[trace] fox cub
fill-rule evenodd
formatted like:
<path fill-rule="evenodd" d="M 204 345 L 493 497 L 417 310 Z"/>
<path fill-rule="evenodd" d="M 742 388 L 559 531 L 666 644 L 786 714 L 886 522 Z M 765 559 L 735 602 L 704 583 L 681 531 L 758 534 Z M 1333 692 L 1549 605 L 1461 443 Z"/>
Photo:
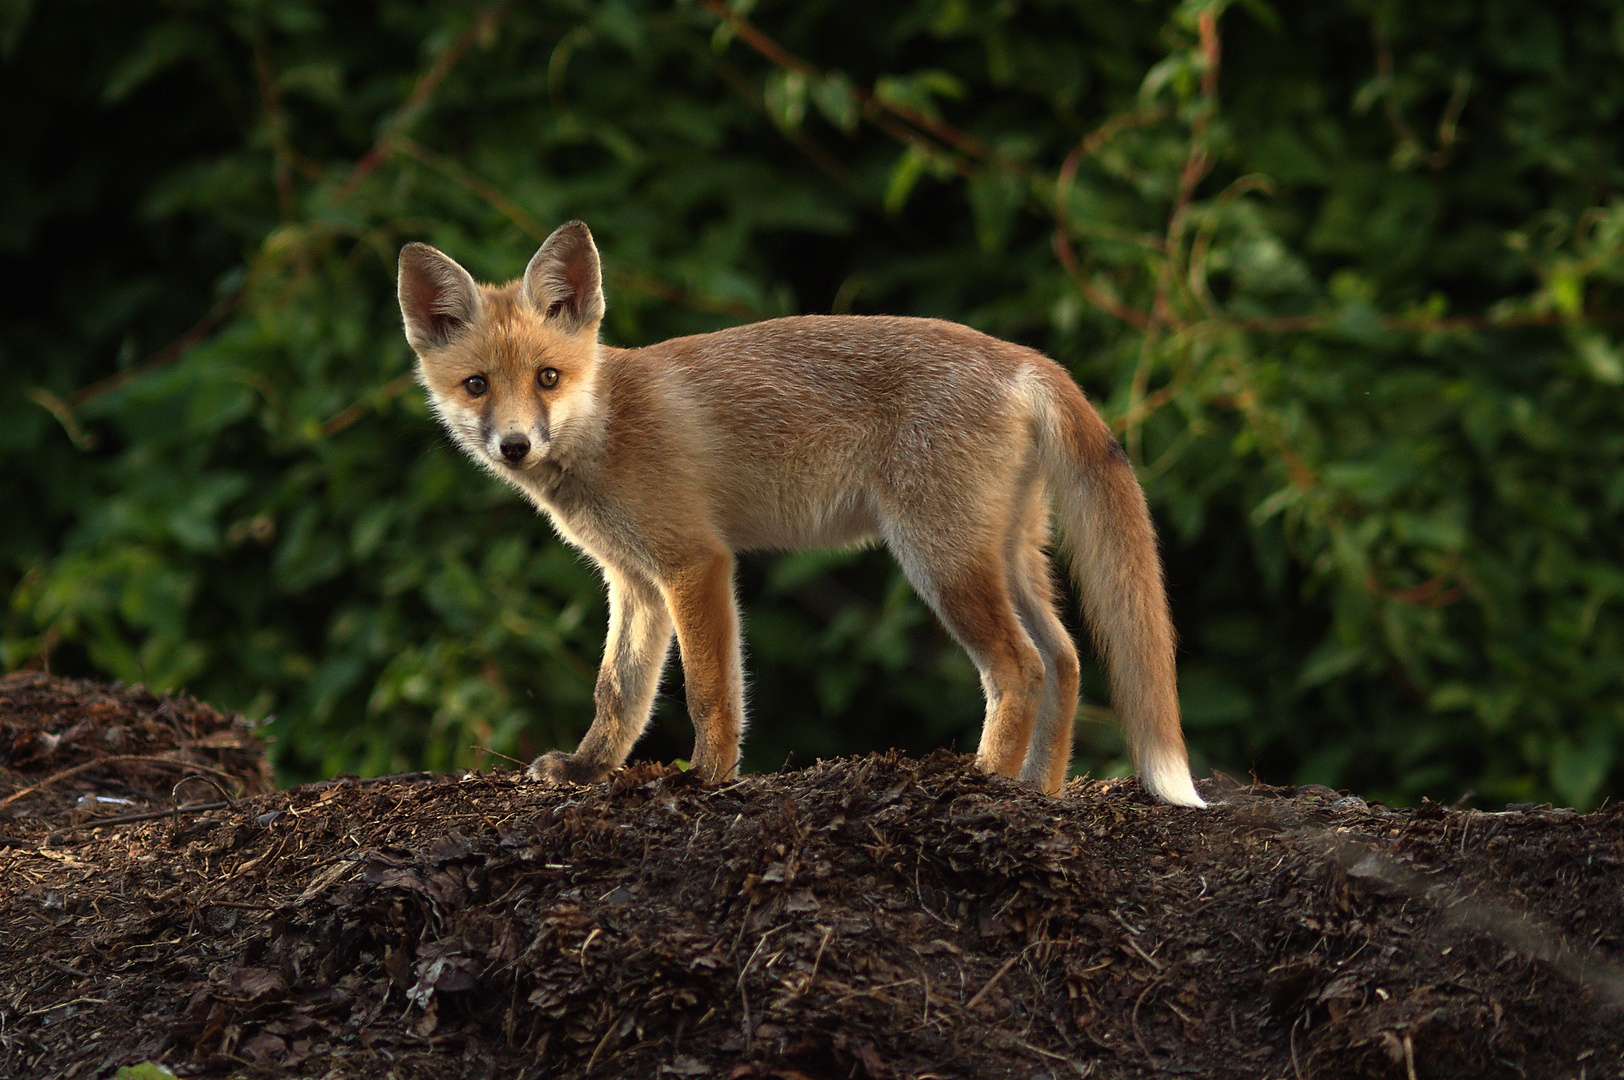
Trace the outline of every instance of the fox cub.
<path fill-rule="evenodd" d="M 1079 684 L 1077 650 L 1058 617 L 1047 547 L 1051 498 L 1082 599 L 1143 783 L 1170 804 L 1204 806 L 1191 781 L 1176 698 L 1174 644 L 1153 527 L 1131 466 L 1101 418 L 1063 368 L 1036 352 L 942 320 L 881 317 L 789 317 L 627 350 L 599 344 L 604 308 L 599 253 L 585 224 L 570 221 L 548 237 L 518 280 L 497 288 L 477 283 L 458 263 L 424 243 L 407 244 L 399 256 L 398 294 L 406 332 L 433 409 L 465 453 L 545 510 L 564 539 L 592 556 L 607 581 L 610 617 L 591 727 L 574 753 L 546 752 L 529 767 L 531 777 L 596 782 L 625 761 L 647 722 L 674 631 L 696 738 L 691 767 L 708 783 L 728 779 L 737 768 L 745 711 L 739 618 L 731 579 L 737 551 L 883 543 L 978 668 L 987 703 L 977 760 L 985 769 L 1059 791 L 1066 777 Z"/>

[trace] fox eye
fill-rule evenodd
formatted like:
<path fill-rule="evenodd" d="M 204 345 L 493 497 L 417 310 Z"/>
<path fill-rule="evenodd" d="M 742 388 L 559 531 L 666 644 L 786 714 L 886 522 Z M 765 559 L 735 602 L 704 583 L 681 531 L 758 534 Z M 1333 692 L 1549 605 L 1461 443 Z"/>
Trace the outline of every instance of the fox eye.
<path fill-rule="evenodd" d="M 473 375 L 464 380 L 463 385 L 470 396 L 477 397 L 482 396 L 487 392 L 488 386 L 487 378 L 480 375 Z"/>
<path fill-rule="evenodd" d="M 542 388 L 547 389 L 554 387 L 558 383 L 559 377 L 559 372 L 553 368 L 549 367 L 541 369 L 538 373 L 537 378 L 538 383 Z"/>

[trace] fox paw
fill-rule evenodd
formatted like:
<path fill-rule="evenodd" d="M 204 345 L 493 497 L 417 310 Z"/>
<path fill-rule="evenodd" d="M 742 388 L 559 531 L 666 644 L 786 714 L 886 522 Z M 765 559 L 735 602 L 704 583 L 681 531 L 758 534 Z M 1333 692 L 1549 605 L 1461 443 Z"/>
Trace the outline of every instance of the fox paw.
<path fill-rule="evenodd" d="M 603 780 L 612 769 L 587 760 L 576 754 L 559 751 L 551 751 L 536 758 L 525 771 L 526 779 L 534 781 L 549 781 L 585 785 Z"/>

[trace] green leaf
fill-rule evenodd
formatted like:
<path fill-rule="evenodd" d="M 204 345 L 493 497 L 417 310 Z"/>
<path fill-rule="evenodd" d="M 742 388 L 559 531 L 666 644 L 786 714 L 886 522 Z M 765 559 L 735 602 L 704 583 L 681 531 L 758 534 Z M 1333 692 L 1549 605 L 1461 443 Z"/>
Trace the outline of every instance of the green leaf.
<path fill-rule="evenodd" d="M 1575 334 L 1575 343 L 1579 357 L 1589 371 L 1598 381 L 1611 386 L 1624 385 L 1624 351 L 1599 329 L 1588 329 Z"/>
<path fill-rule="evenodd" d="M 803 72 L 790 69 L 778 69 L 769 74 L 763 92 L 763 100 L 769 113 L 777 124 L 786 130 L 797 130 L 804 120 L 810 89 L 809 80 Z"/>
<path fill-rule="evenodd" d="M 1027 190 L 1022 178 L 999 170 L 984 170 L 971 180 L 968 191 L 971 206 L 975 214 L 976 230 L 981 250 L 989 254 L 1001 251 L 1006 246 L 1016 224 L 1018 213 L 1023 207 Z"/>
<path fill-rule="evenodd" d="M 811 97 L 821 114 L 833 125 L 848 135 L 855 133 L 859 122 L 859 102 L 856 87 L 844 73 L 836 71 L 817 79 L 811 86 Z"/>
<path fill-rule="evenodd" d="M 189 21 L 172 20 L 161 22 L 150 28 L 136 45 L 109 73 L 102 88 L 102 99 L 109 104 L 121 103 L 144 85 L 176 66 L 211 52 L 212 43 L 199 24 Z"/>
<path fill-rule="evenodd" d="M 1615 759 L 1614 746 L 1619 721 L 1615 718 L 1610 722 L 1594 722 L 1581 741 L 1560 736 L 1550 751 L 1550 779 L 1563 805 L 1582 807 L 1592 806 Z"/>
<path fill-rule="evenodd" d="M 892 169 L 890 178 L 884 193 L 883 204 L 887 213 L 894 216 L 900 213 L 907 204 L 909 197 L 918 181 L 925 173 L 930 161 L 928 152 L 917 144 L 910 144 Z"/>
<path fill-rule="evenodd" d="M 158 1063 L 152 1062 L 146 1062 L 140 1064 L 120 1067 L 114 1074 L 114 1080 L 174 1080 L 176 1075 L 166 1067 Z"/>

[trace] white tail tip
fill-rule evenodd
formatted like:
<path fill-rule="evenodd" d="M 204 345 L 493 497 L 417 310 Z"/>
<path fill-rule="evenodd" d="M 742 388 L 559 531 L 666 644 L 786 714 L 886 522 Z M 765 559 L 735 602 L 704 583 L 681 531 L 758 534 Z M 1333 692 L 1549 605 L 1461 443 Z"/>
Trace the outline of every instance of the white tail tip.
<path fill-rule="evenodd" d="M 1141 781 L 1152 794 L 1170 805 L 1204 808 L 1207 804 L 1196 791 L 1186 763 L 1182 760 L 1172 761 L 1163 760 L 1144 763 L 1141 773 Z"/>

